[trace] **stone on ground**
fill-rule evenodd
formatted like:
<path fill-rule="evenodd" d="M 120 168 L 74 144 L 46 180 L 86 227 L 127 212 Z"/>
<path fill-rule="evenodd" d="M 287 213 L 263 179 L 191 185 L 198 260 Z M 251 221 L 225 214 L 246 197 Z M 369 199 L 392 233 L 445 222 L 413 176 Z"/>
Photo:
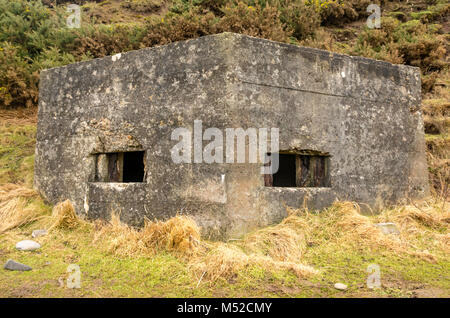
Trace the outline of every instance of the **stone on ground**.
<path fill-rule="evenodd" d="M 17 271 L 29 271 L 33 269 L 31 267 L 21 263 L 15 261 L 11 259 L 8 259 L 4 266 L 4 269 L 8 270 Z"/>
<path fill-rule="evenodd" d="M 34 241 L 30 240 L 25 240 L 18 242 L 16 245 L 16 249 L 24 251 L 32 251 L 40 248 L 41 246 L 40 244 Z"/>
<path fill-rule="evenodd" d="M 389 234 L 393 234 L 397 235 L 401 233 L 400 232 L 395 224 L 390 222 L 388 223 L 381 223 L 373 224 L 381 230 L 383 234 L 387 235 Z"/>
<path fill-rule="evenodd" d="M 47 230 L 43 229 L 39 229 L 37 230 L 33 230 L 32 235 L 33 238 L 35 238 L 46 235 L 47 234 Z"/>
<path fill-rule="evenodd" d="M 342 283 L 337 283 L 333 286 L 337 289 L 340 290 L 345 290 L 347 289 L 347 285 L 346 285 Z"/>

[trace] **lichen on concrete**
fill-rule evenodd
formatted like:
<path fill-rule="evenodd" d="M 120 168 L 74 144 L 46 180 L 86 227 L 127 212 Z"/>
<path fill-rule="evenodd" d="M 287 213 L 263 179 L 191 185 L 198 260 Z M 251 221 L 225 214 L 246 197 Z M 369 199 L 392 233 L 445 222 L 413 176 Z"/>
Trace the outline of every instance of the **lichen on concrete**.
<path fill-rule="evenodd" d="M 120 213 L 122 220 L 136 226 L 142 225 L 145 218 L 165 220 L 179 213 L 191 215 L 202 227 L 203 235 L 213 238 L 236 237 L 256 228 L 277 222 L 286 216 L 286 206 L 302 207 L 305 201 L 312 210 L 328 206 L 336 199 L 353 200 L 374 210 L 383 205 L 392 204 L 403 198 L 416 198 L 429 194 L 422 117 L 420 109 L 420 76 L 417 68 L 338 54 L 230 33 L 225 33 L 121 54 L 43 71 L 41 75 L 35 170 L 35 186 L 46 199 L 53 203 L 67 199 L 73 202 L 77 212 L 90 218 L 109 218 L 112 212 Z M 289 188 L 265 187 L 259 164 L 172 163 L 170 152 L 175 143 L 171 138 L 172 131 L 180 126 L 193 130 L 194 120 L 202 120 L 204 127 L 228 128 L 275 127 L 280 129 L 280 151 L 289 152 L 309 151 L 330 156 L 330 188 Z M 96 159 L 101 153 L 137 151 L 145 151 L 145 181 L 138 183 L 117 183 L 95 182 Z"/>

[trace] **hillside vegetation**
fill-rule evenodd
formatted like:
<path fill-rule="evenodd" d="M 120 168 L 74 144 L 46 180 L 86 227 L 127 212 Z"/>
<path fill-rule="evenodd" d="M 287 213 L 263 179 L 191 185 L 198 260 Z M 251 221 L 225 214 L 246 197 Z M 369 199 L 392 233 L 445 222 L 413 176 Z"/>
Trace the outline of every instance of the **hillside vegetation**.
<path fill-rule="evenodd" d="M 0 297 L 49 297 L 72 296 L 79 297 L 150 296 L 219 297 L 230 296 L 309 297 L 314 296 L 351 297 L 449 297 L 450 209 L 448 199 L 450 176 L 450 118 L 448 52 L 450 3 L 444 0 L 375 1 L 369 0 L 166 0 L 108 0 L 102 1 L 66 0 L 0 0 L 0 265 L 10 258 L 34 267 L 32 271 L 23 273 L 0 270 Z M 356 55 L 420 67 L 422 79 L 422 108 L 424 116 L 429 170 L 433 196 L 421 202 L 409 202 L 385 210 L 378 216 L 362 216 L 357 205 L 350 202 L 339 202 L 317 215 L 306 208 L 289 211 L 289 216 L 280 224 L 251 233 L 237 240 L 221 243 L 202 240 L 198 227 L 189 218 L 177 217 L 165 222 L 150 222 L 141 230 L 130 228 L 115 218 L 110 222 L 89 222 L 77 218 L 69 202 L 53 207 L 46 204 L 32 188 L 39 76 L 40 70 L 117 53 L 227 31 L 236 32 L 292 44 L 314 47 L 351 55 Z M 38 252 L 20 252 L 13 247 L 17 241 L 30 238 L 31 230 L 49 228 L 49 234 L 36 240 L 43 246 Z M 64 288 L 68 264 L 78 264 L 82 272 L 82 289 Z M 378 2 L 382 9 L 381 29 L 370 29 L 366 27 L 367 5 Z M 81 28 L 67 28 L 67 3 L 79 3 L 82 13 Z M 368 290 L 366 283 L 370 263 L 380 265 L 382 288 Z M 384 235 L 373 224 L 378 222 L 395 222 L 401 235 Z M 332 286 L 338 282 L 348 284 L 348 291 L 338 291 Z"/>

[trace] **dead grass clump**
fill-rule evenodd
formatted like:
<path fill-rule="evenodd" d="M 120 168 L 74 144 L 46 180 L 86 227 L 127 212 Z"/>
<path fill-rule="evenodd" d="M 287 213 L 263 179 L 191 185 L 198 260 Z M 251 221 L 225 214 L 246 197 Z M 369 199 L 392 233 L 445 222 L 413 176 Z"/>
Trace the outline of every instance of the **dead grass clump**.
<path fill-rule="evenodd" d="M 427 261 L 436 262 L 436 257 L 428 251 L 421 250 L 416 244 L 416 238 L 407 234 L 401 226 L 400 235 L 385 235 L 378 228 L 373 225 L 375 223 L 368 217 L 359 214 L 358 206 L 349 202 L 337 203 L 341 215 L 340 220 L 336 223 L 337 227 L 347 232 L 343 237 L 344 241 L 352 240 L 364 248 L 373 248 L 377 249 L 382 248 L 398 253 L 402 253 L 418 257 Z M 420 213 L 416 211 L 409 210 L 406 214 L 400 214 L 394 212 L 394 216 L 389 220 L 401 225 L 400 219 L 411 218 L 427 222 L 429 224 L 433 224 L 434 220 L 430 216 L 425 213 Z M 419 232 L 418 228 L 414 228 L 415 232 Z M 385 211 L 382 213 L 389 213 Z"/>
<path fill-rule="evenodd" d="M 200 275 L 202 279 L 213 281 L 220 278 L 229 279 L 245 268 L 252 265 L 260 266 L 267 270 L 290 270 L 300 277 L 317 273 L 313 268 L 299 263 L 301 256 L 304 252 L 306 245 L 304 237 L 304 224 L 298 217 L 292 216 L 287 218 L 279 224 L 270 228 L 260 230 L 250 235 L 243 241 L 242 245 L 227 243 L 214 243 L 201 241 L 199 228 L 193 219 L 185 216 L 176 216 L 164 222 L 160 221 L 147 221 L 142 229 L 135 229 L 121 222 L 118 214 L 113 214 L 110 222 L 105 225 L 100 226 L 93 241 L 103 240 L 108 251 L 120 256 L 152 255 L 161 250 L 173 252 L 186 259 L 191 269 Z"/>
<path fill-rule="evenodd" d="M 294 211 L 289 210 L 290 215 L 277 225 L 259 230 L 246 236 L 242 241 L 234 244 L 228 243 L 219 243 L 209 246 L 208 252 L 199 255 L 191 261 L 191 268 L 203 278 L 207 280 L 214 281 L 220 278 L 225 279 L 231 279 L 244 269 L 250 266 L 255 266 L 260 267 L 268 271 L 287 270 L 291 271 L 299 277 L 303 277 L 313 275 L 319 272 L 308 265 L 301 264 L 302 255 L 306 252 L 306 238 L 309 233 L 308 225 L 304 218 L 294 214 Z"/>
<path fill-rule="evenodd" d="M 162 249 L 160 248 L 166 249 L 169 251 L 174 251 L 183 254 L 190 254 L 194 253 L 197 246 L 200 241 L 200 229 L 193 219 L 185 216 L 176 216 L 164 222 L 159 221 L 153 222 L 146 222 L 144 227 L 141 232 L 142 239 L 148 247 Z"/>
<path fill-rule="evenodd" d="M 18 197 L 27 198 L 33 197 L 37 195 L 36 191 L 32 189 L 25 187 L 21 185 L 17 184 L 8 183 L 0 186 L 0 202 L 4 202 Z"/>
<path fill-rule="evenodd" d="M 50 229 L 56 228 L 63 229 L 73 229 L 79 226 L 81 221 L 77 215 L 73 206 L 69 199 L 54 206 L 52 213 L 52 218 L 54 221 Z"/>
<path fill-rule="evenodd" d="M 41 218 L 41 215 L 37 211 L 36 207 L 29 203 L 28 199 L 21 197 L 16 197 L 9 200 L 0 203 L 0 234 L 12 229 L 16 228 L 37 220 Z"/>
<path fill-rule="evenodd" d="M 94 240 L 103 239 L 107 241 L 108 250 L 119 256 L 149 255 L 153 254 L 159 250 L 166 250 L 175 252 L 182 256 L 186 256 L 195 254 L 200 242 L 200 230 L 196 223 L 191 218 L 184 216 L 176 216 L 164 222 L 160 221 L 151 222 L 147 221 L 142 229 L 135 229 L 121 222 L 119 215 L 113 212 L 110 222 L 100 228 Z"/>
<path fill-rule="evenodd" d="M 407 205 L 401 208 L 403 211 L 393 218 L 399 223 L 402 224 L 406 224 L 411 226 L 411 222 L 413 222 L 412 226 L 419 224 L 432 228 L 437 229 L 441 229 L 449 226 L 450 220 L 450 211 L 439 211 L 441 210 L 431 206 L 422 207 Z"/>
<path fill-rule="evenodd" d="M 342 221 L 337 224 L 348 231 L 353 227 L 353 232 L 363 240 L 357 241 L 366 246 L 378 247 L 384 247 L 398 253 L 404 253 L 409 255 L 418 257 L 430 262 L 436 262 L 436 256 L 428 251 L 440 245 L 443 250 L 449 250 L 448 233 L 450 217 L 450 211 L 448 207 L 448 203 L 442 200 L 433 204 L 426 201 L 408 205 L 404 205 L 391 209 L 386 209 L 372 219 L 364 216 L 358 217 L 351 217 L 354 212 L 347 211 L 346 215 Z M 373 227 L 373 223 L 379 222 L 392 222 L 396 224 L 400 231 L 400 235 L 384 235 L 378 229 Z M 349 239 L 354 235 L 346 235 L 345 240 Z"/>
<path fill-rule="evenodd" d="M 403 239 L 407 242 L 410 249 L 410 254 L 431 261 L 436 260 L 435 256 L 431 254 L 428 250 L 434 251 L 439 248 L 446 253 L 450 253 L 450 235 L 449 231 L 450 225 L 450 211 L 448 203 L 443 200 L 432 203 L 426 201 L 420 202 L 414 205 L 407 205 L 398 207 L 394 209 L 384 211 L 379 217 L 384 221 L 394 222 L 400 227 Z M 427 250 L 421 250 L 416 247 L 417 244 L 424 246 Z"/>
<path fill-rule="evenodd" d="M 331 242 L 354 249 L 375 249 L 410 255 L 419 257 L 427 261 L 435 262 L 436 257 L 426 250 L 422 250 L 423 244 L 417 236 L 423 234 L 424 230 L 417 227 L 417 224 L 413 225 L 414 235 L 413 235 L 410 227 L 408 232 L 402 225 L 401 219 L 406 220 L 408 218 L 435 225 L 437 220 L 425 214 L 409 210 L 406 214 L 397 210 L 386 210 L 374 218 L 366 216 L 360 214 L 360 208 L 356 203 L 350 202 L 335 202 L 332 207 L 324 211 L 317 215 L 309 215 L 308 217 L 312 232 L 312 239 L 318 241 L 317 244 L 325 244 Z M 386 235 L 382 233 L 380 229 L 373 225 L 379 222 L 393 222 L 401 226 L 401 235 Z"/>
<path fill-rule="evenodd" d="M 16 109 L 0 109 L 0 121 L 8 124 L 9 125 L 21 125 L 36 124 L 37 120 L 37 108 L 18 108 Z"/>
<path fill-rule="evenodd" d="M 306 249 L 306 241 L 305 234 L 307 231 L 307 225 L 302 219 L 294 215 L 290 215 L 281 222 L 281 223 L 274 226 L 259 230 L 247 236 L 244 241 L 243 244 L 244 249 L 249 251 L 252 253 L 271 257 L 274 261 L 291 261 L 295 262 L 300 260 Z"/>
<path fill-rule="evenodd" d="M 241 249 L 236 246 L 229 244 L 217 243 L 211 249 L 211 251 L 201 258 L 196 258 L 191 261 L 190 267 L 193 271 L 198 273 L 203 278 L 206 280 L 214 281 L 220 278 L 228 279 L 236 275 L 241 270 L 245 268 L 249 264 L 250 260 L 249 256 L 244 253 Z"/>
<path fill-rule="evenodd" d="M 250 266 L 258 266 L 268 271 L 281 270 L 290 270 L 299 277 L 303 277 L 313 275 L 319 272 L 312 267 L 296 262 L 278 261 L 269 256 L 265 256 L 257 253 L 246 254 L 242 249 L 235 245 L 231 244 L 218 243 L 211 247 L 210 252 L 205 255 L 193 259 L 190 264 L 190 268 L 195 272 L 203 279 L 213 282 L 219 279 L 230 279 L 238 275 L 239 272 Z"/>
<path fill-rule="evenodd" d="M 110 222 L 105 225 L 99 227 L 97 233 L 95 234 L 94 241 L 104 240 L 106 243 L 105 245 L 107 250 L 112 253 L 119 256 L 134 256 L 138 254 L 148 254 L 148 250 L 146 245 L 141 239 L 140 233 L 136 230 L 121 222 L 120 218 L 117 214 L 113 213 Z"/>
<path fill-rule="evenodd" d="M 34 203 L 29 200 L 37 196 L 37 193 L 33 190 L 23 186 L 15 184 L 5 184 L 0 187 L 0 234 L 7 231 L 24 225 L 37 220 L 42 216 L 41 210 L 33 204 Z"/>
<path fill-rule="evenodd" d="M 385 243 L 385 238 L 378 228 L 375 227 L 367 216 L 360 215 L 360 207 L 356 203 L 350 202 L 339 202 L 334 205 L 337 211 L 338 220 L 336 223 L 336 230 L 340 230 L 346 232 L 347 235 L 355 236 L 359 238 L 359 241 L 363 240 L 372 244 L 381 244 Z"/>

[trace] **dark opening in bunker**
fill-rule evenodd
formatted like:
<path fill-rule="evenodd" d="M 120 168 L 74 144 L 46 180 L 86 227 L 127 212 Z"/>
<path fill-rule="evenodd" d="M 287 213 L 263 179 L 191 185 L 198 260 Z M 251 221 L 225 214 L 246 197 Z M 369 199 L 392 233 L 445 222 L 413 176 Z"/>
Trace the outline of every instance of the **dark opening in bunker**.
<path fill-rule="evenodd" d="M 273 176 L 273 186 L 278 187 L 296 187 L 296 156 L 288 154 L 279 154 L 279 167 L 277 172 Z"/>
<path fill-rule="evenodd" d="M 272 187 L 330 187 L 329 164 L 329 156 L 316 153 L 311 153 L 302 154 L 288 153 L 282 153 L 278 154 L 279 158 L 279 165 L 278 170 L 274 173 L 264 175 L 264 180 L 265 186 Z M 275 157 L 268 153 L 269 160 L 266 165 L 274 167 L 275 166 L 271 164 Z"/>
<path fill-rule="evenodd" d="M 144 168 L 145 168 L 144 163 L 144 151 L 138 151 L 134 152 L 124 152 L 123 169 L 123 182 L 144 182 L 144 173 L 145 175 Z"/>
<path fill-rule="evenodd" d="M 144 161 L 145 155 L 145 151 L 135 151 L 131 152 L 122 152 L 98 154 L 96 156 L 96 162 L 95 181 L 100 182 L 122 182 L 126 183 L 135 182 L 144 182 L 145 174 L 145 165 Z"/>

